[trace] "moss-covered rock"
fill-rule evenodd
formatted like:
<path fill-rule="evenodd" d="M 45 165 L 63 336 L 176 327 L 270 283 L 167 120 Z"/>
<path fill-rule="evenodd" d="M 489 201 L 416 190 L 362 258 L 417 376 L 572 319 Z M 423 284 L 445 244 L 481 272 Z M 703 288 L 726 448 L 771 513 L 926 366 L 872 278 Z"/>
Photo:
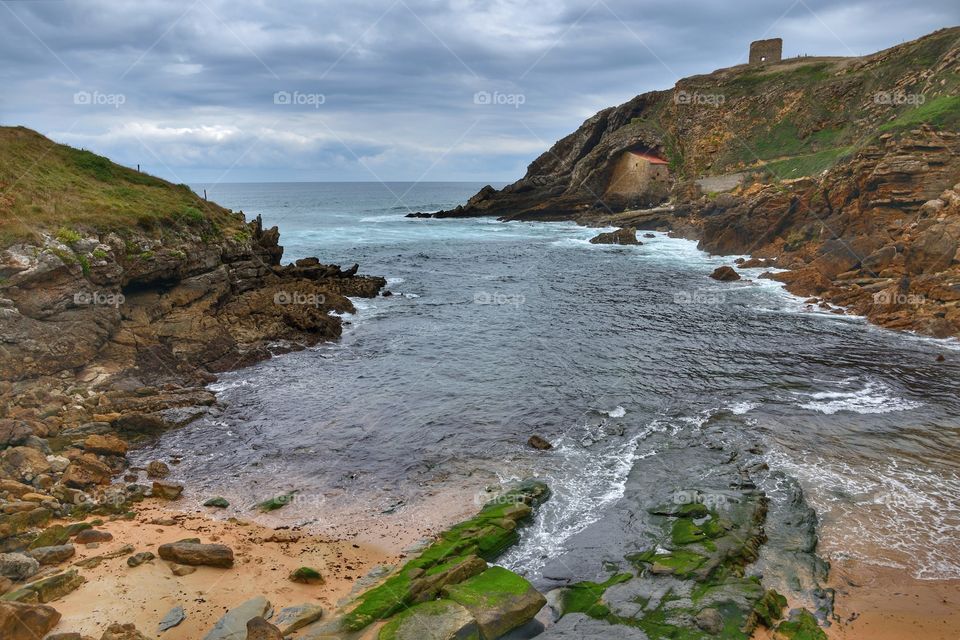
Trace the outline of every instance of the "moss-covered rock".
<path fill-rule="evenodd" d="M 378 636 L 379 640 L 480 640 L 481 637 L 475 620 L 468 610 L 461 605 L 449 600 L 435 600 L 416 605 L 393 618 L 381 630 Z"/>
<path fill-rule="evenodd" d="M 418 602 L 424 602 L 437 597 L 444 586 L 465 579 L 482 571 L 486 566 L 483 560 L 493 560 L 519 539 L 517 525 L 530 516 L 533 508 L 549 498 L 549 488 L 543 483 L 530 481 L 518 485 L 487 503 L 476 516 L 449 529 L 416 558 L 406 563 L 380 585 L 363 593 L 340 620 L 340 626 L 346 631 L 359 631 L 376 620 L 388 618 Z"/>
<path fill-rule="evenodd" d="M 325 582 L 319 571 L 309 567 L 300 567 L 290 573 L 289 578 L 291 581 L 304 584 L 322 584 Z"/>
<path fill-rule="evenodd" d="M 293 502 L 295 498 L 296 492 L 291 492 L 273 497 L 257 504 L 256 508 L 262 512 L 270 512 L 281 508 Z"/>
<path fill-rule="evenodd" d="M 445 597 L 464 606 L 475 618 L 482 637 L 487 640 L 498 638 L 508 632 L 529 622 L 546 603 L 546 599 L 524 578 L 504 568 L 495 566 L 479 574 L 460 583 L 444 587 L 442 591 Z"/>
<path fill-rule="evenodd" d="M 776 628 L 774 635 L 774 640 L 827 640 L 827 635 L 819 626 L 816 617 L 804 608 L 798 612 L 791 614 L 790 620 L 780 623 Z"/>

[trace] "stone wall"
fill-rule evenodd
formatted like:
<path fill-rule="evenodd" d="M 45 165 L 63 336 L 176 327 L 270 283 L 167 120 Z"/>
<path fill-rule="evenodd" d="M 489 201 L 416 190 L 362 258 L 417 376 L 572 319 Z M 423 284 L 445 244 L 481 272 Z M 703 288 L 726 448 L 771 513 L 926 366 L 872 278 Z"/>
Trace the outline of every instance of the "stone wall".
<path fill-rule="evenodd" d="M 753 65 L 779 62 L 782 58 L 782 38 L 774 38 L 772 39 L 760 40 L 752 42 L 750 46 L 749 59 L 749 64 Z"/>

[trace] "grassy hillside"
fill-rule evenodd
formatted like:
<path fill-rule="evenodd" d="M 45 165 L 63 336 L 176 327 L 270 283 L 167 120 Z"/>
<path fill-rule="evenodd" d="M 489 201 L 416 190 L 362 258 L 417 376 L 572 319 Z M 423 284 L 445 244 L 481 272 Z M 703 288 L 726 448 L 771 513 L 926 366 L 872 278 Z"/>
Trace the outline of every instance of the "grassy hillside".
<path fill-rule="evenodd" d="M 123 236 L 133 231 L 161 237 L 180 230 L 188 230 L 195 236 L 214 238 L 227 234 L 243 233 L 239 215 L 200 198 L 185 185 L 177 185 L 117 164 L 93 153 L 58 144 L 31 130 L 21 127 L 0 127 L 0 246 L 33 239 L 41 232 L 68 237 L 83 232 L 104 233 L 112 231 Z"/>
<path fill-rule="evenodd" d="M 670 98 L 661 100 L 617 133 L 625 136 L 642 136 L 645 129 L 660 135 L 674 171 L 690 178 L 746 170 L 759 170 L 781 179 L 817 174 L 887 133 L 898 134 L 924 124 L 951 130 L 960 129 L 960 28 L 950 28 L 862 58 L 794 58 L 759 68 L 743 65 L 681 80 Z M 687 102 L 677 102 L 676 97 L 681 91 Z"/>

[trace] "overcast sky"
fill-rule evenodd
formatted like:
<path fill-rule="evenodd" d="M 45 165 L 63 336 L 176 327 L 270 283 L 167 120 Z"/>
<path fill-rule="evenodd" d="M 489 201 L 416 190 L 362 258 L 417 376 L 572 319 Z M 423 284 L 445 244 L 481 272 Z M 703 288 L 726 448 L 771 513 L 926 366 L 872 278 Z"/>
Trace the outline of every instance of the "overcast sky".
<path fill-rule="evenodd" d="M 345 180 L 440 180 L 513 181 L 532 159 L 595 112 L 649 90 L 671 87 L 679 78 L 745 62 L 750 40 L 783 36 L 785 55 L 862 55 L 960 23 L 958 0 L 860 0 L 653 1 L 643 0 L 342 0 L 337 2 L 289 0 L 32 0 L 0 0 L 0 82 L 0 123 L 28 125 L 58 141 L 86 148 L 177 182 Z"/>

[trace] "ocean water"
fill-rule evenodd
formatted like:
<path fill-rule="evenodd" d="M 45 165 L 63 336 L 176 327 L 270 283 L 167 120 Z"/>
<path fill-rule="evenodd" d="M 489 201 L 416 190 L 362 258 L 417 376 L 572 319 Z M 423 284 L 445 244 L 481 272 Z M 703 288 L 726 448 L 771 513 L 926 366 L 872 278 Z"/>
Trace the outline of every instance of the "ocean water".
<path fill-rule="evenodd" d="M 823 554 L 900 567 L 917 578 L 960 578 L 960 396 L 960 349 L 957 344 L 886 331 L 856 319 L 811 309 L 755 270 L 742 270 L 745 280 L 722 284 L 707 278 L 712 269 L 733 259 L 705 255 L 691 242 L 656 234 L 637 247 L 597 246 L 587 242 L 597 231 L 565 223 L 500 223 L 490 219 L 424 220 L 403 218 L 410 211 L 430 211 L 463 203 L 482 183 L 324 183 L 206 185 L 210 198 L 280 227 L 286 260 L 309 256 L 387 277 L 393 297 L 359 301 L 340 342 L 282 356 L 223 376 L 214 386 L 226 408 L 135 452 L 138 460 L 182 455 L 175 476 L 189 481 L 193 502 L 215 494 L 227 496 L 240 512 L 264 498 L 294 489 L 314 500 L 288 517 L 319 523 L 345 510 L 376 517 L 415 509 L 436 493 L 454 489 L 481 497 L 489 486 L 532 475 L 547 480 L 555 492 L 522 542 L 502 562 L 535 576 L 546 558 L 563 550 L 565 541 L 617 505 L 633 463 L 656 456 L 650 436 L 696 430 L 719 417 L 731 437 L 762 442 L 770 466 L 798 480 L 821 520 Z M 524 443 L 534 433 L 555 443 L 551 452 L 533 451 Z"/>

